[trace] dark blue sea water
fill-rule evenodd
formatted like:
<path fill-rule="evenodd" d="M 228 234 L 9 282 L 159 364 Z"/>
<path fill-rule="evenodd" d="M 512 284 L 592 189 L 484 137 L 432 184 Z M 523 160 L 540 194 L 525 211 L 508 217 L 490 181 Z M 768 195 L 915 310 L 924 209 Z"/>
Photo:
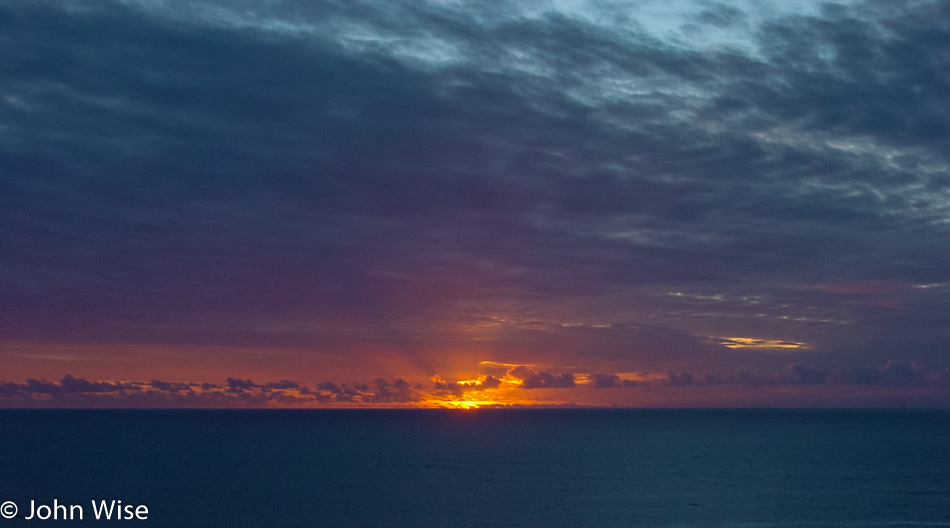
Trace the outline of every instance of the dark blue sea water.
<path fill-rule="evenodd" d="M 891 527 L 950 526 L 950 413 L 937 411 L 556 410 L 402 411 L 0 411 L 0 502 L 13 501 L 19 508 L 15 520 L 0 519 L 1 526 L 394 527 Z M 104 499 L 148 507 L 147 520 L 93 520 L 91 501 Z M 59 503 L 84 509 L 83 521 L 23 520 L 33 505 L 49 504 Z"/>

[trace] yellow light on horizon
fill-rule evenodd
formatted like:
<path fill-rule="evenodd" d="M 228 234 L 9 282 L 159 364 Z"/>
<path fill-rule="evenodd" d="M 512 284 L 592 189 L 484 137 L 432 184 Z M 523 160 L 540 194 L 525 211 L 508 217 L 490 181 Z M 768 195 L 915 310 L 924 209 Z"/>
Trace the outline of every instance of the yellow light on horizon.
<path fill-rule="evenodd" d="M 764 339 L 745 337 L 718 337 L 714 339 L 725 346 L 732 349 L 809 349 L 809 344 L 802 342 L 788 341 L 784 340 Z"/>
<path fill-rule="evenodd" d="M 427 400 L 423 402 L 424 406 L 432 408 L 441 408 L 467 410 L 477 409 L 482 407 L 489 406 L 502 405 L 498 402 L 490 400 L 466 399 L 459 400 Z"/>

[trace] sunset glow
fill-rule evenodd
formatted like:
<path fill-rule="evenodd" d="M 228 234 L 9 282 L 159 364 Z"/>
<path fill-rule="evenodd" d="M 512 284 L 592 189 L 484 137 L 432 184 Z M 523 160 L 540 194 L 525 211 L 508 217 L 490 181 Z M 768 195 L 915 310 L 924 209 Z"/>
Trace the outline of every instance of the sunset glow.
<path fill-rule="evenodd" d="M 743 337 L 723 337 L 718 339 L 724 346 L 734 349 L 805 349 L 809 348 L 807 343 L 786 341 L 770 339 L 763 339 Z"/>

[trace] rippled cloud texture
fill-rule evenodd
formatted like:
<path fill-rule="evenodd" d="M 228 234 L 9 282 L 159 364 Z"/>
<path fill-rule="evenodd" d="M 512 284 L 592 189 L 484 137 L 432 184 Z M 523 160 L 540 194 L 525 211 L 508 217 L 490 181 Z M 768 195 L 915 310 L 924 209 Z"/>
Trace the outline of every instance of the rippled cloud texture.
<path fill-rule="evenodd" d="M 551 401 L 584 403 L 585 394 L 648 393 L 649 380 L 696 393 L 699 406 L 741 386 L 742 371 L 772 387 L 837 387 L 808 404 L 836 405 L 849 387 L 929 390 L 925 404 L 950 405 L 944 376 L 950 357 L 950 7 L 945 2 L 720 2 L 214 1 L 0 2 L 0 375 L 7 404 L 48 385 L 50 396 L 93 380 L 164 379 L 209 386 L 195 398 L 237 395 L 222 379 L 294 379 L 296 387 L 253 389 L 255 395 L 337 399 L 327 382 L 360 403 L 413 402 L 435 393 L 461 395 L 457 380 L 494 380 L 511 390 L 557 394 Z M 636 398 L 597 395 L 596 404 L 637 404 Z M 140 383 L 103 393 L 147 394 Z M 889 383 L 899 375 L 917 376 L 918 383 Z"/>

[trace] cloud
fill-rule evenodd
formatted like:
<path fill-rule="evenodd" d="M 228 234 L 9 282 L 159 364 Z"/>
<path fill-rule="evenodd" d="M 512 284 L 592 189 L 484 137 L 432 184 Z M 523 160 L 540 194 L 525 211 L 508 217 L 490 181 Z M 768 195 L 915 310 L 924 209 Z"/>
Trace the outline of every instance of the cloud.
<path fill-rule="evenodd" d="M 675 386 L 689 386 L 694 384 L 694 376 L 692 372 L 680 372 L 678 373 L 672 370 L 668 370 L 667 375 L 669 384 Z"/>
<path fill-rule="evenodd" d="M 452 382 L 448 382 L 440 376 L 436 375 L 431 378 L 436 393 L 443 392 L 457 396 L 461 396 L 467 391 L 480 391 L 486 389 L 497 389 L 502 383 L 500 379 L 492 375 L 482 375 L 475 379 Z"/>
<path fill-rule="evenodd" d="M 522 365 L 508 371 L 508 375 L 514 378 L 521 380 L 521 388 L 528 389 L 551 388 L 573 388 L 575 385 L 574 375 L 570 373 L 564 373 L 557 375 L 544 372 L 536 372 Z"/>
<path fill-rule="evenodd" d="M 950 35 L 948 6 L 939 2 L 858 2 L 796 11 L 708 2 L 683 14 L 683 27 L 644 17 L 619 4 L 603 4 L 589 14 L 526 6 L 521 3 L 318 2 L 234 3 L 128 2 L 108 4 L 27 2 L 0 7 L 0 153 L 2 229 L 0 265 L 0 328 L 11 340 L 290 346 L 310 351 L 287 370 L 378 350 L 409 359 L 424 376 L 435 375 L 446 342 L 496 353 L 519 364 L 583 364 L 579 371 L 604 372 L 675 367 L 702 358 L 729 368 L 747 363 L 709 336 L 740 336 L 760 345 L 808 343 L 815 352 L 881 362 L 906 349 L 936 362 L 948 344 L 946 292 L 881 289 L 884 285 L 946 283 L 950 110 L 944 49 Z M 341 399 L 411 400 L 417 389 L 388 386 L 322 392 Z M 540 372 L 522 378 L 525 387 L 569 385 L 560 375 Z M 464 331 L 506 310 L 507 321 L 496 333 Z M 231 390 L 264 391 L 237 379 Z M 791 359 L 782 355 L 768 366 L 783 370 Z"/>
<path fill-rule="evenodd" d="M 572 388 L 576 385 L 573 375 L 569 373 L 563 373 L 559 375 L 550 374 L 545 372 L 540 372 L 523 380 L 522 384 L 522 388 L 528 389 L 547 388 Z"/>
<path fill-rule="evenodd" d="M 183 383 L 173 383 L 156 380 L 151 380 L 148 385 L 156 389 L 167 392 L 183 391 L 187 391 L 191 390 L 191 384 Z M 217 388 L 217 386 L 210 384 L 202 384 L 202 389 L 207 390 L 213 388 Z"/>
<path fill-rule="evenodd" d="M 377 377 L 371 385 L 361 384 L 351 387 L 345 384 L 320 383 L 316 390 L 290 380 L 257 384 L 248 379 L 228 378 L 226 384 L 168 382 L 157 380 L 146 382 L 123 382 L 91 381 L 68 374 L 58 382 L 30 379 L 23 383 L 0 383 L 0 406 L 7 407 L 181 407 L 313 407 L 341 405 L 360 405 L 367 406 L 417 403 L 428 397 L 419 386 L 412 386 L 400 377 L 391 382 Z"/>
<path fill-rule="evenodd" d="M 373 381 L 374 386 L 374 390 L 371 395 L 364 400 L 374 403 L 401 403 L 416 402 L 423 398 L 421 393 L 419 387 L 414 387 L 404 380 L 400 378 L 391 383 L 387 382 L 380 378 L 378 378 Z"/>
<path fill-rule="evenodd" d="M 598 389 L 624 387 L 670 386 L 675 387 L 724 386 L 748 386 L 771 387 L 787 385 L 802 385 L 857 386 L 861 385 L 945 388 L 950 377 L 948 367 L 929 367 L 910 361 L 891 361 L 879 366 L 856 366 L 825 368 L 799 363 L 790 363 L 785 370 L 751 370 L 740 368 L 733 372 L 712 371 L 700 372 L 669 370 L 662 374 L 650 374 L 642 380 L 623 379 L 619 374 L 593 373 L 586 376 L 588 387 Z"/>
<path fill-rule="evenodd" d="M 827 374 L 824 370 L 818 369 L 804 365 L 796 364 L 790 364 L 789 369 L 789 383 L 806 384 L 820 384 L 825 381 Z"/>
<path fill-rule="evenodd" d="M 615 374 L 594 373 L 589 375 L 588 380 L 588 385 L 592 388 L 609 388 L 623 386 L 623 380 L 619 376 Z"/>
<path fill-rule="evenodd" d="M 479 380 L 481 382 L 475 386 L 477 386 L 486 389 L 491 389 L 498 388 L 501 384 L 501 380 L 493 376 L 488 375 Z"/>
<path fill-rule="evenodd" d="M 526 366 L 520 365 L 513 368 L 509 369 L 507 373 L 508 375 L 517 379 L 523 380 L 530 377 L 535 375 L 535 372 Z"/>
<path fill-rule="evenodd" d="M 854 367 L 847 369 L 839 369 L 832 374 L 843 383 L 862 384 L 871 384 L 917 386 L 933 383 L 944 383 L 948 380 L 947 369 L 938 370 L 925 367 L 914 362 L 902 361 L 890 361 L 880 368 Z"/>
<path fill-rule="evenodd" d="M 245 380 L 232 378 L 228 378 L 227 383 L 229 390 L 238 392 L 247 389 L 254 389 L 259 387 L 250 380 Z"/>
<path fill-rule="evenodd" d="M 318 389 L 329 392 L 333 394 L 339 394 L 343 391 L 339 386 L 331 382 L 321 383 L 317 385 Z"/>
<path fill-rule="evenodd" d="M 850 396 L 868 395 L 891 389 L 923 391 L 943 399 L 950 388 L 950 369 L 925 366 L 914 362 L 891 361 L 877 367 L 857 366 L 826 368 L 794 363 L 782 370 L 688 371 L 644 372 L 633 376 L 614 373 L 560 373 L 537 372 L 523 365 L 511 368 L 505 380 L 490 376 L 482 376 L 475 380 L 449 382 L 438 376 L 433 377 L 430 388 L 398 377 L 391 382 L 380 377 L 367 384 L 318 383 L 314 389 L 295 381 L 284 380 L 259 384 L 247 379 L 229 378 L 226 384 L 159 381 L 140 382 L 92 381 L 66 374 L 59 382 L 29 379 L 22 383 L 0 382 L 0 408 L 48 407 L 59 408 L 255 408 L 296 407 L 304 408 L 453 407 L 460 402 L 481 405 L 533 405 L 558 404 L 606 405 L 594 395 L 620 394 L 605 389 L 628 393 L 632 391 L 673 390 L 687 398 L 689 394 L 707 394 L 705 388 L 718 387 L 727 392 L 732 387 L 754 387 L 769 395 L 794 387 L 837 387 L 837 396 L 847 402 Z M 598 390 L 590 392 L 553 390 L 580 386 Z"/>
<path fill-rule="evenodd" d="M 263 386 L 263 389 L 267 390 L 271 390 L 278 389 L 276 390 L 291 389 L 300 389 L 300 384 L 296 382 L 288 380 L 281 380 L 277 382 L 270 382 Z"/>

